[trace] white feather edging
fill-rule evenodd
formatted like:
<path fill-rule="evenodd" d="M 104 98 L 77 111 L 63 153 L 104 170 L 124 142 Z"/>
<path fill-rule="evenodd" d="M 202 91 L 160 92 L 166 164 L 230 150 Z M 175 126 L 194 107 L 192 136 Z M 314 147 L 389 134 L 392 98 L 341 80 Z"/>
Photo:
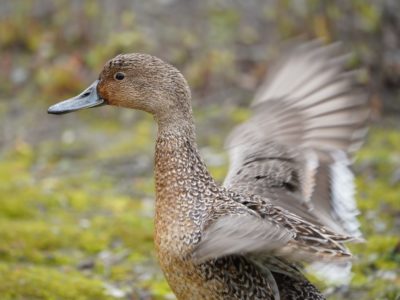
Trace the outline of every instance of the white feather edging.
<path fill-rule="evenodd" d="M 320 262 L 316 262 L 307 266 L 306 271 L 315 274 L 319 278 L 324 280 L 333 285 L 344 285 L 349 284 L 351 279 L 353 275 L 351 271 L 352 263 L 350 262 L 332 263 Z"/>
<path fill-rule="evenodd" d="M 331 153 L 332 157 L 334 158 L 334 162 L 331 166 L 331 182 L 332 202 L 333 210 L 337 219 L 343 223 L 341 224 L 347 233 L 355 237 L 361 237 L 362 235 L 359 229 L 359 223 L 356 217 L 359 213 L 354 196 L 355 192 L 354 176 L 352 172 L 348 167 L 350 163 L 345 153 L 341 151 L 336 151 Z"/>

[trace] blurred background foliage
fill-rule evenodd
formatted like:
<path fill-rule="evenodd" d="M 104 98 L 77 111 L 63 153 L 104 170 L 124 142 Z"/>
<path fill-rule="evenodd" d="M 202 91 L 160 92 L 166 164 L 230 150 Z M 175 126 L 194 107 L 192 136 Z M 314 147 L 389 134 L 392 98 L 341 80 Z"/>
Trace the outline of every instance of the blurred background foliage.
<path fill-rule="evenodd" d="M 305 39 L 319 38 L 326 42 L 343 41 L 343 48 L 351 52 L 349 65 L 365 67 L 369 72 L 364 81 L 371 94 L 374 122 L 367 143 L 357 157 L 355 167 L 362 227 L 368 242 L 351 247 L 357 256 L 351 285 L 333 288 L 322 282 L 317 283 L 331 299 L 400 299 L 400 291 L 400 14 L 400 2 L 396 0 L 371 1 L 359 0 L 320 1 L 316 0 L 260 0 L 238 1 L 152 0 L 142 1 L 17 0 L 0 2 L 0 299 L 174 299 L 157 265 L 152 243 L 154 183 L 152 170 L 155 127 L 151 118 L 143 113 L 104 107 L 60 117 L 46 115 L 47 107 L 54 102 L 74 95 L 95 80 L 104 63 L 120 52 L 146 52 L 156 55 L 178 67 L 187 78 L 192 88 L 199 143 L 203 155 L 213 175 L 219 180 L 223 180 L 228 161 L 223 149 L 223 139 L 231 127 L 249 116 L 247 105 L 274 58 L 282 51 L 282 40 L 298 37 Z"/>

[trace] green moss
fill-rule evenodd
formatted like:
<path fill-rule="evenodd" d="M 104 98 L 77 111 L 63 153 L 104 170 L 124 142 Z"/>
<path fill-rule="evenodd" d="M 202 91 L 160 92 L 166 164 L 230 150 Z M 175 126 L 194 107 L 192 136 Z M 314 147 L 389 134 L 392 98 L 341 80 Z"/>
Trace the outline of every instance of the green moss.
<path fill-rule="evenodd" d="M 76 173 L 69 170 L 79 163 L 70 161 L 65 175 L 53 176 L 51 172 L 43 176 L 33 176 L 32 170 L 38 167 L 38 153 L 54 158 L 45 171 L 63 166 L 55 154 L 58 148 L 48 144 L 45 153 L 22 142 L 4 156 L 0 165 L 0 241 L 1 275 L 0 292 L 5 291 L 3 299 L 66 299 L 80 296 L 84 299 L 108 299 L 103 287 L 106 282 L 111 282 L 125 290 L 133 290 L 133 295 L 149 292 L 154 299 L 166 299 L 172 293 L 156 265 L 153 243 L 153 219 L 151 205 L 139 199 L 154 196 L 154 183 L 151 172 L 142 176 L 135 176 L 130 185 L 134 197 L 123 194 L 113 187 L 117 180 L 97 171 L 96 163 L 128 155 L 148 155 L 148 149 L 154 149 L 153 132 L 154 128 L 151 118 L 140 116 L 128 137 L 122 135 L 117 137 L 118 143 L 106 145 L 87 160 L 92 166 Z M 400 211 L 400 184 L 393 181 L 393 174 L 399 167 L 400 134 L 396 131 L 376 128 L 371 131 L 369 141 L 358 154 L 355 168 L 357 172 L 358 203 L 361 211 L 360 219 L 367 241 L 363 244 L 352 245 L 351 249 L 357 256 L 354 266 L 354 275 L 350 290 L 361 299 L 394 299 L 398 295 L 399 267 L 397 218 Z M 230 120 L 225 129 L 219 108 L 215 106 L 211 109 L 199 109 L 196 117 L 200 123 L 208 121 L 222 125 L 199 131 L 199 144 L 213 146 L 207 150 L 211 155 L 223 153 L 223 140 L 219 138 L 221 128 L 227 131 L 234 124 L 248 118 L 248 109 L 234 109 L 227 114 Z M 209 171 L 221 182 L 226 174 L 227 160 L 212 164 Z M 83 271 L 77 271 L 76 267 L 86 260 L 93 261 L 93 266 Z M 331 299 L 347 299 L 343 295 L 337 294 Z M 40 288 L 48 280 L 49 289 Z M 104 254 L 111 256 L 110 261 L 103 258 Z M 323 290 L 326 285 L 322 282 L 318 282 Z M 95 123 L 92 130 L 100 130 Z M 115 128 L 108 133 L 114 136 Z M 60 286 L 57 281 L 67 283 Z"/>
<path fill-rule="evenodd" d="M 12 299 L 28 299 L 32 300 L 39 299 L 44 299 L 48 300 L 57 299 L 75 299 L 79 300 L 92 299 L 104 300 L 109 299 L 116 299 L 107 295 L 102 282 L 97 279 L 91 279 L 84 276 L 80 273 L 76 271 L 66 269 L 62 270 L 58 270 L 34 266 L 28 266 L 16 264 L 6 265 L 0 263 L 0 290 L 1 298 L 5 300 Z"/>
<path fill-rule="evenodd" d="M 143 283 L 143 285 L 146 289 L 151 290 L 154 295 L 155 299 L 156 300 L 169 299 L 174 298 L 174 297 L 169 286 L 168 285 L 165 281 L 166 280 L 155 280 L 153 279 L 152 281 L 148 281 Z"/>

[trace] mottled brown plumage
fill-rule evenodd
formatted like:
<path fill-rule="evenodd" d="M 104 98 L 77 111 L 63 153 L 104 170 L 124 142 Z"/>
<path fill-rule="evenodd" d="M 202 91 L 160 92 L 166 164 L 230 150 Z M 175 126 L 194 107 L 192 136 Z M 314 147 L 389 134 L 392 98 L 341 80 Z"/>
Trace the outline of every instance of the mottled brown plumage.
<path fill-rule="evenodd" d="M 195 133 L 190 101 L 190 90 L 185 80 L 178 70 L 155 57 L 143 54 L 128 54 L 117 56 L 106 64 L 97 82 L 77 97 L 55 105 L 49 109 L 49 113 L 62 113 L 106 103 L 112 105 L 142 110 L 153 114 L 158 125 L 155 164 L 156 190 L 155 241 L 159 262 L 167 280 L 178 299 L 325 299 L 322 295 L 301 273 L 294 262 L 299 261 L 316 262 L 347 261 L 352 257 L 342 243 L 353 239 L 348 234 L 337 234 L 310 215 L 301 217 L 289 211 L 291 205 L 285 205 L 289 210 L 280 207 L 280 197 L 294 197 L 299 189 L 301 195 L 311 195 L 311 188 L 304 186 L 306 174 L 297 174 L 298 170 L 310 170 L 293 167 L 303 165 L 292 152 L 291 148 L 269 141 L 264 145 L 251 151 L 242 148 L 239 156 L 245 155 L 229 178 L 230 189 L 221 186 L 214 181 L 199 155 L 195 139 Z M 249 167 L 258 162 L 265 162 L 264 152 L 277 158 L 269 168 L 274 171 L 257 178 Z M 252 180 L 262 182 L 263 188 L 257 186 Z M 239 180 L 241 174 L 248 174 Z M 257 187 L 261 192 L 257 196 Z M 271 193 L 264 192 L 271 189 Z"/>
<path fill-rule="evenodd" d="M 367 131 L 367 122 L 370 112 L 365 91 L 356 86 L 356 71 L 345 72 L 345 56 L 340 56 L 340 48 L 336 43 L 324 48 L 317 42 L 300 45 L 288 53 L 283 61 L 259 89 L 253 102 L 253 113 L 250 119 L 233 130 L 227 141 L 231 159 L 231 166 L 224 185 L 229 188 L 270 197 L 270 193 L 275 193 L 281 205 L 312 221 L 328 226 L 338 232 L 360 236 L 356 218 L 357 212 L 354 202 L 354 188 L 352 174 L 348 167 L 353 153 L 361 146 Z M 289 198 L 284 196 L 288 190 L 292 194 Z M 254 180 L 255 176 L 261 180 Z"/>

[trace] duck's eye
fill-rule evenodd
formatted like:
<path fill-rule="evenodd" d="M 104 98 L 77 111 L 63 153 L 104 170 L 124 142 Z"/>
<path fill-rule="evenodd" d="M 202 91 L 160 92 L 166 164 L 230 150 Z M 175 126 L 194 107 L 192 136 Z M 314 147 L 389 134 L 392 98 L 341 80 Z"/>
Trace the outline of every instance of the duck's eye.
<path fill-rule="evenodd" d="M 121 72 L 117 72 L 114 76 L 115 79 L 118 80 L 123 80 L 125 78 L 125 74 Z"/>

